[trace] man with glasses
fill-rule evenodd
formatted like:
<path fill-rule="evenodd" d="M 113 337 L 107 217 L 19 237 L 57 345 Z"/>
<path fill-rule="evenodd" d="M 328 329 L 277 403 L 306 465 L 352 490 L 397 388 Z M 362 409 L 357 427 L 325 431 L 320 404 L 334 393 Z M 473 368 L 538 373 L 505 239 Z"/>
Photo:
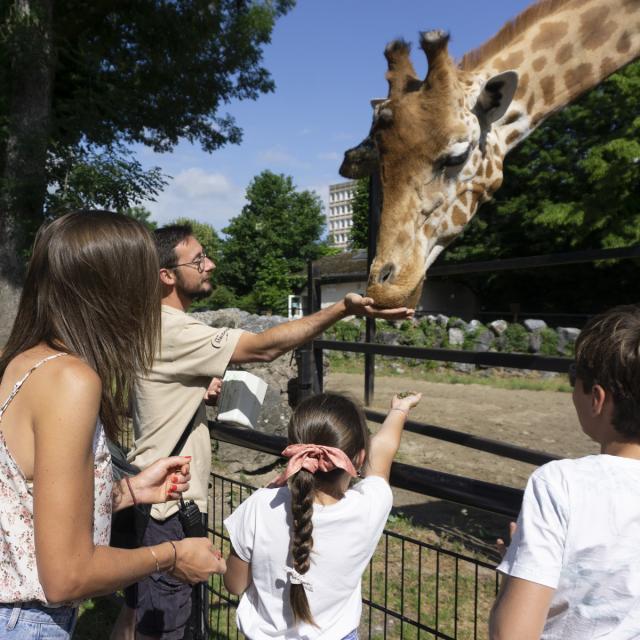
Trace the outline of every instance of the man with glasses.
<path fill-rule="evenodd" d="M 383 310 L 372 307 L 372 300 L 351 293 L 341 301 L 310 316 L 282 324 L 257 334 L 238 329 L 212 328 L 198 321 L 186 313 L 192 301 L 211 292 L 210 278 L 215 267 L 188 225 L 172 225 L 155 231 L 160 263 L 159 277 L 162 285 L 162 334 L 161 343 L 151 371 L 137 380 L 132 406 L 135 442 L 128 458 L 132 463 L 144 467 L 170 453 L 179 441 L 187 425 L 191 425 L 186 442 L 177 453 L 191 457 L 191 487 L 183 494 L 185 500 L 194 500 L 203 513 L 207 510 L 208 484 L 211 466 L 211 448 L 204 401 L 213 399 L 219 389 L 219 381 L 228 365 L 272 360 L 311 340 L 336 322 L 351 315 L 398 319 L 410 317 L 414 311 L 406 308 Z M 166 574 L 155 574 L 138 585 L 137 604 L 137 638 L 182 639 L 191 609 L 191 587 L 179 583 Z M 144 541 L 148 545 L 185 536 L 177 516 L 178 503 L 170 502 L 162 505 L 154 505 Z M 127 627 L 124 613 L 111 638 L 129 637 L 121 630 Z M 135 606 L 129 591 L 127 603 Z"/>

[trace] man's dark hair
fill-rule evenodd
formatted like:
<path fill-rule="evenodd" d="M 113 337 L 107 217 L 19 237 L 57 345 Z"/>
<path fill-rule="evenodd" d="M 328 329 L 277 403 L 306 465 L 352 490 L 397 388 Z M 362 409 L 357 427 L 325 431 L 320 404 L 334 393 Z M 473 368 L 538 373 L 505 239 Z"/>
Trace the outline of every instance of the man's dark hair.
<path fill-rule="evenodd" d="M 190 224 L 173 224 L 161 228 L 154 231 L 154 237 L 158 252 L 160 268 L 170 268 L 176 265 L 177 259 L 175 249 L 178 245 L 186 240 L 193 235 L 193 230 Z"/>
<path fill-rule="evenodd" d="M 583 329 L 576 342 L 576 373 L 583 385 L 584 392 L 588 394 L 594 384 L 598 384 L 611 394 L 614 405 L 612 420 L 613 425 L 618 432 L 627 437 L 636 438 L 640 437 L 640 305 L 625 305 L 616 307 L 592 318 Z"/>

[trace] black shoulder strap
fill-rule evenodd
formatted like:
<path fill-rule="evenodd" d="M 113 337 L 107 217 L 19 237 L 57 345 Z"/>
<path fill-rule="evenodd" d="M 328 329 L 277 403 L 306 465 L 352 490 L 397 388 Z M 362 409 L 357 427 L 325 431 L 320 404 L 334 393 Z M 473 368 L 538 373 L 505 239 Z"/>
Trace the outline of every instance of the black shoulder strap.
<path fill-rule="evenodd" d="M 187 440 L 193 429 L 196 417 L 201 407 L 198 408 L 189 422 L 186 427 L 180 438 L 176 444 L 172 451 L 169 455 L 169 457 L 177 456 L 186 443 Z"/>

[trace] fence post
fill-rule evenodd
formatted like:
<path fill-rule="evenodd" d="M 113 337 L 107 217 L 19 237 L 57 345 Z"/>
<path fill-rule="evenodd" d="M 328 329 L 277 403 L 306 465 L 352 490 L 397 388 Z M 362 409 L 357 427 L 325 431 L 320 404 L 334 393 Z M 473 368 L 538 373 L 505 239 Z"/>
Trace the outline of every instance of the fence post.
<path fill-rule="evenodd" d="M 313 342 L 309 342 L 300 346 L 296 352 L 296 357 L 298 368 L 298 378 L 297 403 L 314 394 L 319 392 L 320 388 L 316 366 L 314 363 L 314 355 Z M 307 273 L 308 277 L 307 290 L 307 302 L 305 310 L 305 315 L 310 315 L 316 311 L 318 307 L 316 299 L 317 294 L 314 275 L 317 275 L 317 268 L 314 268 L 312 261 L 308 261 L 308 266 Z M 320 356 L 320 364 L 323 360 Z"/>
<path fill-rule="evenodd" d="M 382 191 L 379 173 L 376 171 L 369 177 L 369 213 L 368 236 L 367 265 L 367 273 L 369 273 L 371 264 L 375 256 L 380 213 L 382 205 Z M 375 385 L 375 355 L 371 353 L 365 353 L 365 360 L 364 383 L 365 384 L 364 395 L 364 402 L 366 406 L 371 405 L 374 399 Z M 375 319 L 367 318 L 365 339 L 367 343 L 371 343 L 375 341 L 376 328 Z"/>

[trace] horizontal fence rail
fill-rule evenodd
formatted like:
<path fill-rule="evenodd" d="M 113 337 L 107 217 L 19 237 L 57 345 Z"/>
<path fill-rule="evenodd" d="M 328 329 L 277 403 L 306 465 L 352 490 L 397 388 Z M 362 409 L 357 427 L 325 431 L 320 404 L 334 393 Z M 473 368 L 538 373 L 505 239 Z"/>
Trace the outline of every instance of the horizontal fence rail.
<path fill-rule="evenodd" d="M 428 270 L 428 277 L 435 277 L 475 273 L 480 273 L 548 267 L 613 260 L 640 258 L 640 246 L 578 251 L 553 254 L 548 254 L 511 258 L 506 258 L 484 261 L 436 264 Z M 365 270 L 349 273 L 333 274 L 329 276 L 318 275 L 317 279 L 323 284 L 334 284 L 350 282 L 368 281 L 368 274 Z"/>
<path fill-rule="evenodd" d="M 518 516 L 523 494 L 522 490 L 482 481 L 396 462 L 394 462 L 391 469 L 390 482 L 392 486 L 415 492 L 420 494 L 450 501 L 513 518 Z M 214 421 L 209 421 L 209 428 L 213 438 L 228 443 L 279 456 L 288 443 L 285 437 L 267 434 Z"/>
<path fill-rule="evenodd" d="M 362 594 L 363 610 L 359 631 L 361 640 L 401 639 L 478 640 L 486 637 L 489 612 L 498 589 L 498 575 L 493 565 L 481 559 L 451 550 L 385 529 L 362 580 Z M 213 473 L 210 480 L 211 488 L 209 496 L 209 532 L 216 547 L 221 548 L 225 556 L 230 552 L 230 541 L 223 527 L 223 521 L 246 498 L 254 491 L 253 487 Z M 210 637 L 227 640 L 244 638 L 235 625 L 235 614 L 239 599 L 225 590 L 220 576 L 213 576 L 208 585 L 209 604 L 207 621 Z"/>
<path fill-rule="evenodd" d="M 478 450 L 527 463 L 533 464 L 538 466 L 561 458 L 548 453 L 508 444 L 498 441 L 438 426 L 423 423 L 407 418 L 404 430 Z M 368 419 L 374 422 L 382 423 L 386 417 L 384 413 L 365 408 L 364 412 Z"/>
<path fill-rule="evenodd" d="M 324 340 L 314 340 L 313 347 L 318 350 L 330 350 L 418 359 L 475 364 L 475 365 L 524 369 L 562 373 L 567 373 L 572 360 L 568 358 L 527 354 L 492 352 L 478 352 L 433 348 L 387 345 L 373 343 Z"/>

